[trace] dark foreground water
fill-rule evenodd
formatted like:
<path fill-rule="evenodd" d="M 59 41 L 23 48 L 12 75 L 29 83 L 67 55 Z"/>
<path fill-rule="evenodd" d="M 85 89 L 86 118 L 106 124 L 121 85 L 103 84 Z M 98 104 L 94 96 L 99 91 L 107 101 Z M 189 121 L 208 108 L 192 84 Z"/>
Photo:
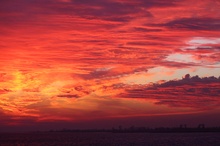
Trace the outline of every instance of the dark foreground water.
<path fill-rule="evenodd" d="M 16 133 L 18 134 L 12 133 L 0 134 L 0 146 L 40 146 L 220 146 L 220 133 L 104 133 L 100 132 L 94 133 L 79 133 L 57 132 L 43 132 L 39 133 Z"/>

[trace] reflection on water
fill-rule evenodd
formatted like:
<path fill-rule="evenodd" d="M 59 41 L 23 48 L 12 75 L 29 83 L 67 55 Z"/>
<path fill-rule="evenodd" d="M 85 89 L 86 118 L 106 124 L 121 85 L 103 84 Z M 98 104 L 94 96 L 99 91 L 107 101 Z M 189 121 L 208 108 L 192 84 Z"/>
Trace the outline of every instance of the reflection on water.
<path fill-rule="evenodd" d="M 96 132 L 87 133 L 55 132 L 51 133 L 47 132 L 40 132 L 38 133 L 12 133 L 0 134 L 0 140 L 1 146 L 20 145 L 48 145 L 46 146 L 55 145 L 67 145 L 82 146 L 86 145 L 95 146 L 103 146 L 101 145 L 110 146 L 114 146 L 118 145 L 123 146 L 144 146 L 148 145 L 157 146 L 171 146 L 169 145 L 184 146 L 188 145 L 197 146 L 220 146 L 220 133 L 104 133 L 100 132 L 94 133 Z"/>

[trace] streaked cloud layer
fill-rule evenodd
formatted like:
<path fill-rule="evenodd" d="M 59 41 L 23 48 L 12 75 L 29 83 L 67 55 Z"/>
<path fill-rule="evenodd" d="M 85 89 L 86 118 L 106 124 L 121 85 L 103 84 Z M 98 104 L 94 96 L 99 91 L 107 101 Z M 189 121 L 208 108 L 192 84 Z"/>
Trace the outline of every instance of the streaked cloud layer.
<path fill-rule="evenodd" d="M 25 121 L 37 122 L 52 121 L 85 121 L 89 119 L 104 118 L 112 118 L 195 113 L 212 111 L 219 112 L 220 56 L 220 2 L 216 0 L 206 0 L 202 1 L 196 0 L 172 0 L 168 1 L 158 0 L 92 0 L 1 0 L 0 5 L 0 105 L 0 114 L 3 118 L 0 122 L 7 125 L 25 124 Z M 185 74 L 192 75 L 186 81 Z"/>

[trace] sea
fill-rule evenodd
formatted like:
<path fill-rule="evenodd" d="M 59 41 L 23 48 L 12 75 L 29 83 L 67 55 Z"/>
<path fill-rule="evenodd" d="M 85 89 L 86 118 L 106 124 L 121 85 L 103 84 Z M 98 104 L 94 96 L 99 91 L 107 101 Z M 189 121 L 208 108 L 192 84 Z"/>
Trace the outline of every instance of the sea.
<path fill-rule="evenodd" d="M 0 133 L 0 146 L 220 146 L 220 133 L 161 133 L 122 133 L 100 132 L 28 132 L 24 133 Z"/>

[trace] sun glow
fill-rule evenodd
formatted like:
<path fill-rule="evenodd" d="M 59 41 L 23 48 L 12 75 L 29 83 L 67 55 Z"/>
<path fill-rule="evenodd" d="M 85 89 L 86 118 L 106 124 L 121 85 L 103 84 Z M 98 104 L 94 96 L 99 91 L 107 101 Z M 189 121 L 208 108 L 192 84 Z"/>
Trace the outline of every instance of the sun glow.
<path fill-rule="evenodd" d="M 0 0 L 0 106 L 0 126 L 13 121 L 27 120 L 33 123 L 59 120 L 68 121 L 87 120 L 105 117 L 116 117 L 144 115 L 178 114 L 201 111 L 205 106 L 207 111 L 219 105 L 220 45 L 219 3 L 212 0 L 206 0 L 193 3 L 189 0 L 176 1 L 144 0 L 137 1 L 133 0 L 90 0 L 43 0 L 35 1 L 22 0 L 18 1 Z M 185 80 L 185 75 L 193 77 Z"/>

